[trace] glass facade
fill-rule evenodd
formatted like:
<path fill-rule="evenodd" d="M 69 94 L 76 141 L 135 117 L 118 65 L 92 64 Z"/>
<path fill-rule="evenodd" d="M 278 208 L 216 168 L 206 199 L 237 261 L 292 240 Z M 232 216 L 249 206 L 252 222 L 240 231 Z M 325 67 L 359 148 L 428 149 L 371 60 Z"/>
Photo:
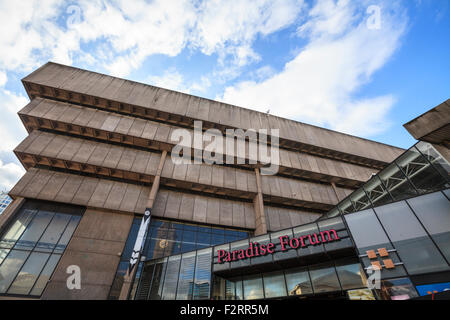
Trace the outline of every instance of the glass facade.
<path fill-rule="evenodd" d="M 450 200 L 446 197 L 445 192 L 440 191 L 388 204 L 359 212 L 346 215 L 345 219 L 353 238 L 362 262 L 366 268 L 370 266 L 372 260 L 368 258 L 366 254 L 367 250 L 376 250 L 380 248 L 386 248 L 395 266 L 391 269 L 383 268 L 381 272 L 382 279 L 386 279 L 437 272 L 450 271 L 448 255 L 449 249 L 450 217 Z"/>
<path fill-rule="evenodd" d="M 375 207 L 396 201 L 415 197 L 421 195 L 448 188 L 450 187 L 450 165 L 445 159 L 431 144 L 423 142 L 419 142 L 400 156 L 395 161 L 375 175 L 359 189 L 354 192 L 326 214 L 321 219 L 347 214 Z"/>
<path fill-rule="evenodd" d="M 0 294 L 37 296 L 41 295 L 81 218 L 85 208 L 34 201 L 27 201 L 18 212 L 14 220 L 0 237 Z"/>
<path fill-rule="evenodd" d="M 12 200 L 8 195 L 7 193 L 1 192 L 0 193 L 0 216 L 6 208 L 11 202 Z"/>
<path fill-rule="evenodd" d="M 249 231 L 227 228 L 223 228 L 197 224 L 174 222 L 152 218 L 146 237 L 142 258 L 142 260 L 148 260 L 160 258 L 211 247 L 213 245 L 229 242 L 249 237 Z M 141 217 L 135 217 L 132 225 L 129 234 L 125 247 L 121 256 L 121 260 L 110 292 L 109 299 L 118 299 L 123 282 L 123 278 L 126 273 L 133 248 L 141 221 Z M 133 298 L 142 272 L 143 266 L 141 262 L 136 273 L 136 279 L 132 291 Z"/>
<path fill-rule="evenodd" d="M 356 258 L 346 258 L 330 262 L 297 268 L 290 268 L 283 270 L 226 279 L 215 276 L 213 282 L 216 287 L 213 291 L 213 299 L 218 300 L 236 300 L 273 299 L 291 296 L 310 296 L 314 295 L 346 291 L 346 290 L 364 288 L 366 287 L 366 278 L 360 264 Z"/>
<path fill-rule="evenodd" d="M 367 256 L 367 251 L 385 248 L 388 253 L 388 258 L 376 257 L 384 265 L 383 259 L 391 259 L 395 267 L 389 268 L 383 267 L 381 271 L 381 289 L 375 292 L 379 299 L 408 299 L 418 296 L 410 277 L 433 273 L 450 272 L 450 266 L 448 262 L 450 227 L 450 201 L 447 197 L 448 189 L 367 209 L 361 211 L 259 236 L 189 252 L 151 260 L 144 263 L 142 275 L 136 294 L 136 299 L 180 299 L 185 300 L 198 299 L 241 300 L 286 298 L 292 296 L 309 297 L 323 294 L 343 296 L 345 291 L 367 288 L 367 276 L 371 275 L 364 270 L 369 267 L 374 260 Z M 272 244 L 273 253 L 256 256 L 251 255 L 252 243 L 263 245 Z M 223 262 L 225 254 L 220 249 L 230 253 L 230 258 L 234 253 L 250 252 L 249 256 Z M 329 230 L 336 230 L 338 241 L 325 241 L 332 238 L 326 235 Z M 304 243 L 305 247 L 296 247 L 299 239 Z M 222 257 L 221 263 L 218 262 L 219 251 Z M 283 249 L 281 241 L 285 244 Z"/>

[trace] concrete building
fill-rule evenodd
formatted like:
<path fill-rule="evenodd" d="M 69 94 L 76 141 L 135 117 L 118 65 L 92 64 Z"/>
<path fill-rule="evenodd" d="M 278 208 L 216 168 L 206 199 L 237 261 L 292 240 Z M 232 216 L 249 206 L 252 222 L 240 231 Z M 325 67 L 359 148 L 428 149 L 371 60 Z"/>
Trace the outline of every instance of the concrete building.
<path fill-rule="evenodd" d="M 276 232 L 360 210 L 349 200 L 351 211 L 342 203 L 361 189 L 366 182 L 405 153 L 403 149 L 286 119 L 206 99 L 54 63 L 47 63 L 22 80 L 31 101 L 18 114 L 29 134 L 14 151 L 27 172 L 8 194 L 15 200 L 0 217 L 0 295 L 5 298 L 14 297 L 44 299 L 112 299 L 122 298 L 150 297 L 150 288 L 159 288 L 155 281 L 165 281 L 176 288 L 164 299 L 177 298 L 179 288 L 181 298 L 193 298 L 186 292 L 198 292 L 197 296 L 208 299 L 214 297 L 211 276 L 192 274 L 192 281 L 185 281 L 180 287 L 177 280 L 181 262 L 211 269 L 211 260 L 198 259 L 199 250 L 212 250 L 213 246 L 245 241 L 254 236 L 265 237 Z M 194 163 L 174 164 L 170 154 L 178 142 L 171 137 L 178 128 L 193 134 L 195 121 L 202 121 L 203 130 L 216 129 L 224 133 L 229 129 L 279 129 L 279 169 L 275 175 L 261 175 L 265 163 L 251 161 L 250 144 L 265 140 L 264 135 L 258 134 L 256 141 L 246 139 L 244 160 L 231 154 L 232 163 L 218 164 Z M 126 274 L 140 222 L 146 208 L 151 208 L 151 220 L 142 256 L 132 275 Z M 179 258 L 180 264 L 172 264 L 174 271 L 152 268 L 151 283 L 145 283 L 148 261 Z M 80 289 L 67 289 L 67 268 L 76 265 L 82 270 Z M 444 182 L 436 178 L 428 192 L 447 189 L 448 174 L 441 172 Z M 208 149 L 208 143 L 204 141 L 200 145 L 188 144 L 193 155 Z M 343 258 L 352 257 L 357 260 L 354 243 L 344 251 Z M 412 190 L 402 189 L 403 199 L 421 194 L 416 187 Z M 448 137 L 444 132 L 442 138 L 446 143 L 438 144 L 441 154 L 447 155 Z M 171 280 L 153 276 L 156 272 L 177 277 Z M 288 291 L 302 292 L 299 286 Z M 224 155 L 230 156 L 230 151 L 225 148 Z M 448 163 L 441 155 L 439 161 Z M 162 291 L 154 295 L 161 298 Z"/>

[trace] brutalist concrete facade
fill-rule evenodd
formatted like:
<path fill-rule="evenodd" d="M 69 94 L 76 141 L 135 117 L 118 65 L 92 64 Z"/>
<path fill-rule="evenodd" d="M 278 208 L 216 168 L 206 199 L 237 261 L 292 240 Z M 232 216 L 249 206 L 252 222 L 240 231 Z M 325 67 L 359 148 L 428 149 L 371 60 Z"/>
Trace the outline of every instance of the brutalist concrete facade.
<path fill-rule="evenodd" d="M 223 103 L 67 66 L 48 62 L 22 80 L 31 101 L 18 114 L 30 135 L 14 150 L 27 172 L 9 193 L 14 201 L 0 217 L 0 232 L 3 232 L 23 204 L 32 199 L 84 207 L 85 211 L 40 298 L 45 299 L 107 299 L 134 216 L 142 216 L 147 205 L 152 186 L 157 180 L 159 188 L 153 206 L 152 217 L 177 221 L 236 228 L 259 235 L 315 221 L 402 153 L 403 149 Z M 204 130 L 214 128 L 223 132 L 227 129 L 279 129 L 280 165 L 277 175 L 260 175 L 261 163 L 224 165 L 192 164 L 174 165 L 169 154 L 175 144 L 170 138 L 173 131 L 180 128 L 192 131 L 197 120 L 202 122 Z M 82 289 L 70 290 L 66 287 L 67 269 L 69 265 L 78 265 L 82 271 Z"/>

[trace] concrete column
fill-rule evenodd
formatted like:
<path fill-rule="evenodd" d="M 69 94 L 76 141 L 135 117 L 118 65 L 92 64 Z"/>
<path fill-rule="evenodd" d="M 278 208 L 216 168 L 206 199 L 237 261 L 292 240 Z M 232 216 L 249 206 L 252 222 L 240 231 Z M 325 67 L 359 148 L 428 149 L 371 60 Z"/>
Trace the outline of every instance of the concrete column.
<path fill-rule="evenodd" d="M 159 189 L 160 181 L 160 177 L 165 161 L 167 154 L 167 150 L 163 150 L 160 161 L 149 195 L 147 203 L 146 209 L 152 209 L 157 194 Z M 132 281 L 135 277 L 140 261 L 141 255 L 139 255 L 138 261 L 136 265 L 130 274 L 128 269 L 124 277 L 124 281 L 120 293 L 119 300 L 127 300 L 130 292 Z"/>
<path fill-rule="evenodd" d="M 338 201 L 339 203 L 342 199 L 341 200 L 338 194 L 336 186 L 334 182 L 331 182 L 331 185 Z"/>
<path fill-rule="evenodd" d="M 255 234 L 256 236 L 266 234 L 267 232 L 267 227 L 265 214 L 264 210 L 263 195 L 262 196 L 261 179 L 260 172 L 259 168 L 255 168 L 256 179 L 257 187 L 257 194 L 254 199 L 255 215 Z"/>

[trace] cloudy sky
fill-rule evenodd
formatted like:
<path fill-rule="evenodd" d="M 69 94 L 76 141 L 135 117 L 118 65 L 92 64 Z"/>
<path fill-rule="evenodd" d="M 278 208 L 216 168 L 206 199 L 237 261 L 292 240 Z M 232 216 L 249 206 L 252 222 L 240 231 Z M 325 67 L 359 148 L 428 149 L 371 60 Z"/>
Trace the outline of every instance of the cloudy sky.
<path fill-rule="evenodd" d="M 193 0 L 118 0 L 114 1 L 94 0 L 79 1 L 35 0 L 14 1 L 0 0 L 0 132 L 0 189 L 8 191 L 25 171 L 11 151 L 27 135 L 16 113 L 29 102 L 19 79 L 49 60 L 222 101 L 324 127 L 406 148 L 415 142 L 401 125 L 450 97 L 450 9 L 448 0 L 212 0 L 207 1 Z"/>

